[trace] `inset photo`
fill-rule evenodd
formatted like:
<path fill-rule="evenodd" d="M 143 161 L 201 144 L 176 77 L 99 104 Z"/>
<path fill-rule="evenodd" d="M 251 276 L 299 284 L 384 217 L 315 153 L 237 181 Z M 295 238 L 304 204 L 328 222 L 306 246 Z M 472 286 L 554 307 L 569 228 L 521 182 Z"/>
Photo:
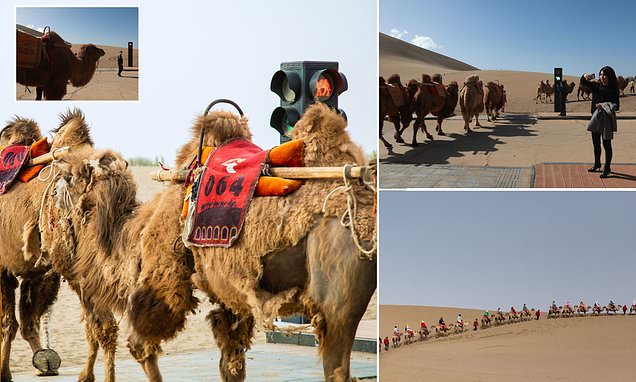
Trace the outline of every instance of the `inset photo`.
<path fill-rule="evenodd" d="M 380 244 L 379 333 L 382 343 L 379 360 L 381 381 L 451 381 L 456 382 L 533 380 L 538 381 L 558 381 L 632 380 L 636 370 L 633 360 L 636 355 L 636 281 L 634 277 L 636 237 L 633 233 L 636 213 L 634 192 L 430 192 L 384 191 L 380 193 Z"/>
<path fill-rule="evenodd" d="M 16 31 L 16 101 L 49 100 L 88 100 L 139 101 L 139 9 L 135 7 L 15 7 Z"/>

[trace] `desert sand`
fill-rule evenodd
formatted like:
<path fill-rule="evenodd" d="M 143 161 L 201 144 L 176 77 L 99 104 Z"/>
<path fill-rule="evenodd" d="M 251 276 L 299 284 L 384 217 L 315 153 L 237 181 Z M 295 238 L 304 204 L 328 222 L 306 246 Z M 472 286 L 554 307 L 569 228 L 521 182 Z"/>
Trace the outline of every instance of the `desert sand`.
<path fill-rule="evenodd" d="M 84 332 L 84 324 L 81 320 L 81 308 L 77 296 L 64 281 L 59 294 L 57 301 L 53 306 L 50 321 L 49 332 L 50 346 L 59 353 L 62 360 L 62 367 L 83 364 L 87 351 Z M 198 307 L 196 314 L 188 316 L 186 330 L 178 335 L 175 339 L 162 344 L 164 355 L 177 354 L 216 348 L 210 327 L 204 318 L 212 307 L 205 295 L 196 290 L 196 295 L 201 302 Z M 157 192 L 163 190 L 164 184 L 150 180 L 150 173 L 157 169 L 153 167 L 131 167 L 132 171 L 138 186 L 138 198 L 143 201 L 147 201 Z M 28 344 L 18 333 L 13 343 L 11 354 L 11 371 L 17 373 L 24 371 L 33 372 L 34 368 L 31 364 L 32 354 Z M 357 336 L 369 338 L 376 338 L 377 295 L 376 291 L 358 328 Z M 133 359 L 126 346 L 127 330 L 127 318 L 118 316 L 120 327 L 116 357 L 120 360 L 128 360 Z M 259 330 L 252 342 L 256 344 L 265 343 L 265 333 Z M 102 368 L 102 354 L 100 350 L 96 367 Z M 46 336 L 42 325 L 41 338 L 46 347 Z M 318 357 L 315 362 L 320 362 Z"/>
<path fill-rule="evenodd" d="M 105 51 L 105 55 L 99 60 L 95 74 L 91 80 L 87 85 L 80 87 L 74 87 L 69 83 L 67 86 L 67 93 L 62 100 L 139 100 L 139 60 L 138 49 L 133 49 L 133 67 L 127 67 L 127 47 L 119 47 L 103 45 L 97 46 Z M 35 87 L 29 87 L 30 92 L 22 85 L 16 82 L 16 100 L 35 100 L 36 95 L 36 91 Z M 119 51 L 123 51 L 124 63 L 124 71 L 121 78 L 117 76 L 117 58 Z M 82 44 L 73 44 L 71 48 L 72 52 L 77 52 Z"/>
<path fill-rule="evenodd" d="M 610 380 L 619 381 L 633 380 L 636 369 L 633 359 L 636 355 L 636 316 L 591 317 L 547 319 L 543 313 L 540 320 L 493 327 L 475 332 L 471 330 L 465 333 L 402 346 L 380 354 L 380 381 L 424 380 L 445 381 L 504 381 L 517 380 L 550 381 L 565 380 L 588 381 Z M 417 306 L 380 305 L 380 333 L 384 336 L 390 336 L 393 325 L 418 324 L 422 319 L 436 323 L 440 316 L 444 317 L 447 323 L 454 321 L 458 312 L 468 321 L 483 315 L 483 310 Z"/>

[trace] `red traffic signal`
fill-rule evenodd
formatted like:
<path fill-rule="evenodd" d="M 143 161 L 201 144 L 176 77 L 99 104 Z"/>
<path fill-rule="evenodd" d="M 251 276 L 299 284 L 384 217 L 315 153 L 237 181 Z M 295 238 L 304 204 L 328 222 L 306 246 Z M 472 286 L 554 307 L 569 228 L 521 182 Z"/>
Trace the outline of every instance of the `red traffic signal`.
<path fill-rule="evenodd" d="M 280 97 L 280 106 L 273 111 L 270 120 L 270 125 L 281 134 L 281 143 L 288 140 L 294 125 L 300 118 L 308 106 L 315 102 L 321 102 L 340 111 L 344 117 L 344 112 L 338 109 L 338 96 L 349 88 L 345 75 L 339 72 L 337 62 L 312 61 L 298 61 L 281 63 L 281 69 L 273 75 L 269 89 Z"/>

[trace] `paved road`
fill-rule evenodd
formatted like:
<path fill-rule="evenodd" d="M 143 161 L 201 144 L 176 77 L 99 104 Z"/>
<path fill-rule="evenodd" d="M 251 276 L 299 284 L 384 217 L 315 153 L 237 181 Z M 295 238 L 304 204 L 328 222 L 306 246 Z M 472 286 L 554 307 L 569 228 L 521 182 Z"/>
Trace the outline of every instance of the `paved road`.
<path fill-rule="evenodd" d="M 268 344 L 257 344 L 248 352 L 247 369 L 247 381 L 323 381 L 322 367 L 318 354 L 317 348 L 313 348 L 301 346 Z M 163 377 L 165 382 L 180 381 L 207 381 L 220 380 L 218 365 L 220 354 L 218 349 L 161 356 L 159 361 Z M 34 372 L 13 373 L 13 382 L 37 381 L 44 382 L 76 382 L 82 366 L 68 366 L 63 364 L 60 370 L 60 375 L 55 377 L 36 377 Z M 352 375 L 358 378 L 371 378 L 377 376 L 376 361 L 376 354 L 353 352 L 351 365 Z M 136 381 L 146 381 L 143 371 L 137 362 L 130 358 L 118 360 L 116 364 L 116 380 L 129 382 Z M 103 380 L 103 366 L 100 360 L 96 365 L 96 381 Z"/>
<path fill-rule="evenodd" d="M 493 123 L 481 119 L 482 128 L 474 128 L 472 133 L 466 134 L 463 129 L 463 121 L 458 116 L 445 121 L 443 126 L 447 136 L 434 135 L 434 140 L 427 140 L 420 131 L 417 136 L 418 146 L 396 143 L 393 135 L 395 130 L 391 123 L 384 122 L 384 137 L 394 146 L 388 150 L 382 143 L 379 151 L 380 161 L 380 188 L 421 188 L 438 187 L 503 188 L 508 187 L 527 188 L 532 186 L 537 165 L 553 163 L 567 163 L 589 166 L 593 160 L 593 155 L 590 134 L 586 131 L 587 121 L 583 119 L 571 120 L 543 120 L 527 114 L 506 114 L 503 118 Z M 617 133 L 613 142 L 614 154 L 613 163 L 636 164 L 636 119 L 619 120 Z M 632 173 L 621 171 L 625 178 L 620 187 L 636 187 L 636 182 L 631 181 Z M 413 131 L 412 125 L 401 135 L 406 142 L 411 143 Z M 435 121 L 427 121 L 428 130 L 434 133 Z"/>

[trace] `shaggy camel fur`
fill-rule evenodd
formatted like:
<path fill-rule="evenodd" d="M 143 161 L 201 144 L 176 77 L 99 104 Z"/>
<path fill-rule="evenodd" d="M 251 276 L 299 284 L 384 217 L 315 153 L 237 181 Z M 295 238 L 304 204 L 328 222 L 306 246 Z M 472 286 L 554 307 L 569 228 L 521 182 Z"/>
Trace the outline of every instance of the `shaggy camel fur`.
<path fill-rule="evenodd" d="M 249 348 L 255 324 L 271 327 L 274 317 L 299 312 L 311 316 L 320 341 L 326 380 L 349 380 L 349 359 L 356 327 L 376 286 L 375 251 L 363 260 L 352 238 L 351 229 L 341 226 L 339 218 L 346 206 L 345 195 L 334 195 L 329 199 L 324 215 L 321 211 L 326 196 L 339 182 L 331 180 L 310 180 L 291 196 L 254 198 L 247 214 L 239 242 L 231 248 L 193 248 L 196 286 L 203 290 L 220 307 L 208 315 L 216 341 L 222 352 L 220 367 L 223 380 L 245 380 L 245 351 Z M 186 315 L 196 304 L 191 295 L 190 268 L 186 249 L 178 249 L 176 240 L 182 227 L 179 221 L 183 191 L 182 186 L 174 186 L 154 199 L 143 215 L 133 203 L 134 184 L 125 171 L 124 162 L 113 154 L 106 154 L 87 163 L 88 168 L 63 176 L 67 185 L 58 187 L 70 191 L 75 206 L 66 225 L 72 229 L 55 229 L 51 243 L 58 247 L 52 249 L 64 253 L 64 247 L 77 249 L 75 256 L 82 257 L 81 249 L 96 253 L 97 258 L 111 256 L 119 258 L 119 268 L 108 268 L 113 277 L 137 278 L 137 289 L 131 296 L 127 287 L 114 287 L 118 294 L 130 296 L 129 316 L 134 333 L 129 340 L 129 348 L 144 367 L 149 380 L 161 381 L 158 369 L 148 372 L 149 365 L 155 367 L 158 347 L 151 344 L 174 335 L 183 327 Z M 347 163 L 364 163 L 364 155 L 344 131 L 345 121 L 321 104 L 310 108 L 296 125 L 293 135 L 305 141 L 305 163 L 309 166 L 341 165 Z M 217 112 L 197 119 L 192 140 L 182 148 L 177 158 L 178 167 L 187 166 L 195 154 L 201 126 L 205 131 L 204 145 L 217 146 L 229 136 L 251 137 L 245 119 L 225 112 Z M 357 184 L 352 186 L 358 203 L 354 223 L 361 245 L 367 247 L 375 240 L 375 218 L 372 212 L 374 194 Z M 62 220 L 55 227 L 63 227 Z M 123 259 L 124 254 L 134 260 Z M 88 217 L 82 225 L 82 216 Z"/>
<path fill-rule="evenodd" d="M 484 111 L 483 83 L 480 81 L 478 76 L 471 75 L 467 77 L 464 83 L 464 86 L 460 92 L 459 102 L 465 124 L 464 129 L 468 132 L 472 131 L 469 126 L 469 122 L 471 121 L 473 116 L 476 118 L 476 126 L 482 127 L 480 126 L 478 118 L 479 114 Z"/>
<path fill-rule="evenodd" d="M 322 213 L 323 203 L 334 188 L 341 185 L 342 181 L 326 180 L 307 180 L 303 186 L 293 194 L 282 198 L 257 198 L 252 201 L 239 242 L 229 249 L 192 247 L 196 272 L 193 276 L 196 285 L 221 306 L 209 315 L 214 335 L 222 353 L 220 364 L 223 381 L 245 380 L 245 352 L 249 347 L 254 324 L 270 327 L 275 317 L 301 313 L 311 317 L 320 345 L 325 380 L 343 381 L 350 380 L 349 367 L 351 350 L 357 326 L 376 287 L 375 251 L 363 258 L 353 239 L 354 234 L 367 249 L 375 240 L 375 219 L 373 212 L 374 193 L 359 185 L 354 185 L 353 189 L 357 203 L 357 214 L 354 218 L 355 233 L 348 227 L 343 227 L 338 218 L 346 209 L 346 198 L 341 193 L 327 200 L 326 211 Z M 305 166 L 339 166 L 349 163 L 366 164 L 362 150 L 351 141 L 345 129 L 346 122 L 324 104 L 311 105 L 294 129 L 291 137 L 305 141 Z"/>
<path fill-rule="evenodd" d="M 42 349 L 39 334 L 40 317 L 45 314 L 56 299 L 60 280 L 59 275 L 51 271 L 50 263 L 41 251 L 40 236 L 38 230 L 38 224 L 41 200 L 47 186 L 44 182 L 33 180 L 27 183 L 17 183 L 4 195 L 0 196 L 0 236 L 2 240 L 0 247 L 0 258 L 2 301 L 2 331 L 3 335 L 0 365 L 0 378 L 3 382 L 12 380 L 9 364 L 11 345 L 19 326 L 22 335 L 29 343 L 33 352 Z M 74 150 L 81 151 L 93 144 L 90 140 L 81 139 L 81 135 L 74 134 L 72 130 L 84 125 L 83 117 L 77 115 L 75 111 L 62 116 L 61 126 L 52 143 L 53 149 L 65 146 L 72 146 Z M 40 130 L 32 120 L 17 118 L 0 132 L 0 145 L 17 144 L 28 145 L 41 138 Z M 15 290 L 19 285 L 21 289 L 20 310 L 20 325 L 15 317 Z M 23 281 L 19 284 L 18 277 Z"/>
<path fill-rule="evenodd" d="M 129 313 L 131 319 L 143 332 L 133 331 L 128 340 L 129 350 L 142 367 L 149 381 L 162 381 L 157 362 L 161 341 L 174 337 L 185 326 L 185 315 L 195 309 L 197 303 L 190 278 L 192 271 L 186 260 L 186 253 L 174 246 L 180 234 L 179 219 L 184 192 L 181 186 L 169 187 L 145 205 L 139 205 L 136 199 L 136 187 L 124 159 L 109 150 L 95 152 L 89 157 L 68 155 L 63 159 L 68 165 L 63 168 L 55 189 L 47 205 L 55 208 L 47 208 L 46 221 L 55 223 L 43 228 L 43 244 L 47 250 L 55 269 L 63 275 L 78 295 L 87 315 L 86 331 L 89 342 L 89 356 L 79 381 L 94 380 L 93 367 L 100 344 L 105 352 L 106 381 L 114 381 L 114 361 L 118 328 L 113 313 Z M 170 304 L 152 305 L 152 301 L 143 300 L 143 292 L 149 278 L 153 283 L 153 296 Z M 62 203 L 68 194 L 72 203 Z M 141 292 L 132 297 L 138 287 Z"/>
<path fill-rule="evenodd" d="M 25 68 L 17 67 L 16 72 L 16 79 L 18 83 L 27 86 L 36 86 L 38 90 L 37 100 L 41 100 L 41 90 L 44 89 L 44 98 L 48 100 L 61 100 L 66 93 L 68 81 L 75 87 L 85 86 L 92 78 L 96 69 L 98 60 L 106 54 L 103 50 L 92 44 L 82 45 L 78 53 L 74 54 L 59 35 L 51 31 L 49 41 L 50 57 L 35 68 Z"/>
<path fill-rule="evenodd" d="M 408 126 L 412 120 L 413 109 L 412 106 L 412 99 L 407 90 L 402 84 L 398 74 L 392 74 L 388 80 L 388 85 L 381 76 L 379 82 L 380 130 L 380 138 L 387 149 L 391 149 L 392 145 L 383 138 L 382 130 L 385 116 L 388 116 L 390 121 L 394 124 L 396 131 L 393 138 L 399 143 L 404 143 L 401 134 Z M 401 92 L 403 100 L 403 105 L 396 105 L 389 91 L 390 86 L 397 88 Z M 400 128 L 400 122 L 402 122 L 402 128 Z"/>
<path fill-rule="evenodd" d="M 499 111 L 503 108 L 504 104 L 504 86 L 493 82 L 488 82 L 485 87 L 484 92 L 484 103 L 487 115 L 487 120 L 491 122 L 491 116 L 493 122 L 499 115 Z"/>
<path fill-rule="evenodd" d="M 443 137 L 445 134 L 442 129 L 443 120 L 453 114 L 458 101 L 458 84 L 454 81 L 449 84 L 446 88 L 446 96 L 434 94 L 432 90 L 433 84 L 430 76 L 424 74 L 422 83 L 417 84 L 417 90 L 414 95 L 413 107 L 416 114 L 416 119 L 414 123 L 414 129 L 412 143 L 413 146 L 417 145 L 417 141 L 416 137 L 418 129 L 420 126 L 428 139 L 432 140 L 433 136 L 428 132 L 425 123 L 425 117 L 430 113 L 437 116 L 436 132 Z M 414 82 L 410 82 L 411 86 Z"/>

